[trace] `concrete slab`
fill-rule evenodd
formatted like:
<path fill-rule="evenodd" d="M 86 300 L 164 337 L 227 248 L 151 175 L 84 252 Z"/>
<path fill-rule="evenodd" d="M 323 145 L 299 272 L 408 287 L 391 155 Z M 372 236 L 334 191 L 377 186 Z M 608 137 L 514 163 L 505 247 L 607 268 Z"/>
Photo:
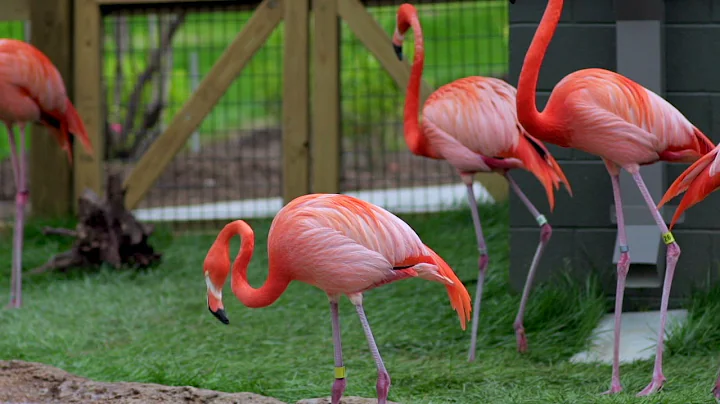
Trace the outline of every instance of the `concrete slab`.
<path fill-rule="evenodd" d="M 620 363 L 628 363 L 638 360 L 645 360 L 654 358 L 659 325 L 660 314 L 658 310 L 648 312 L 631 312 L 623 313 L 621 317 Z M 614 314 L 609 314 L 603 317 L 593 333 L 591 348 L 587 351 L 576 354 L 569 361 L 576 363 L 582 363 L 600 362 L 608 364 L 612 364 L 614 324 Z M 687 310 L 669 310 L 666 331 L 674 325 L 685 321 L 687 317 Z"/>
<path fill-rule="evenodd" d="M 433 186 L 354 191 L 344 193 L 350 195 L 382 207 L 394 213 L 418 213 L 433 212 L 456 209 L 467 205 L 466 187 L 462 183 Z M 207 220 L 225 220 L 243 218 L 271 218 L 283 207 L 282 198 L 276 197 L 211 203 L 192 205 L 137 209 L 132 211 L 138 220 L 150 222 L 169 221 Z M 480 182 L 475 182 L 473 187 L 476 198 L 479 203 L 494 203 L 493 198 Z"/>

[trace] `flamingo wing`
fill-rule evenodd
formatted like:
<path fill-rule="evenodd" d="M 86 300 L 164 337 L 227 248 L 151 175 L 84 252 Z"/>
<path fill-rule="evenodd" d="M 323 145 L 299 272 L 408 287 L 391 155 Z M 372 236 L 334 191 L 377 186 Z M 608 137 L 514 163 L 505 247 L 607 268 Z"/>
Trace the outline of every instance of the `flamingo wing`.
<path fill-rule="evenodd" d="M 276 245 L 293 245 L 293 251 L 278 251 L 287 266 L 292 266 L 294 279 L 312 284 L 331 294 L 359 293 L 386 283 L 410 277 L 417 277 L 445 284 L 453 306 L 458 311 L 463 329 L 470 306 L 469 294 L 452 270 L 436 253 L 424 245 L 417 234 L 405 222 L 386 210 L 351 196 L 331 194 L 311 194 L 296 199 L 285 207 L 279 214 L 287 219 L 271 226 L 271 239 L 268 247 L 272 254 L 276 252 Z M 278 238 L 286 238 L 285 243 Z"/>
<path fill-rule="evenodd" d="M 660 159 L 671 161 L 683 161 L 694 160 L 707 152 L 712 143 L 673 106 L 658 95 L 622 75 L 603 69 L 584 69 L 566 76 L 557 86 L 548 104 L 556 108 L 562 108 L 570 114 L 557 112 L 557 116 L 567 116 L 567 126 L 577 133 L 587 133 L 587 136 L 574 136 L 569 146 L 593 153 L 603 150 L 602 156 L 620 165 L 627 165 L 632 162 L 651 163 Z"/>
<path fill-rule="evenodd" d="M 509 84 L 499 79 L 477 76 L 462 78 L 438 88 L 428 99 L 423 110 L 424 119 L 440 129 L 439 133 L 428 134 L 430 141 L 442 134 L 448 135 L 474 153 L 489 157 L 500 156 L 504 151 L 515 149 L 520 134 L 515 107 L 516 89 Z"/>

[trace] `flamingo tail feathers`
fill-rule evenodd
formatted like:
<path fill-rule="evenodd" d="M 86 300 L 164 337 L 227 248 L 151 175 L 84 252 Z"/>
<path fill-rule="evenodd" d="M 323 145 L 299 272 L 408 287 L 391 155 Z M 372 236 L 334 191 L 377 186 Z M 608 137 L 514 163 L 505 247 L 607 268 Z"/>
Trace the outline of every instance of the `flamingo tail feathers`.
<path fill-rule="evenodd" d="M 69 99 L 66 99 L 65 112 L 64 114 L 58 111 L 42 111 L 41 122 L 45 125 L 51 128 L 51 131 L 58 141 L 62 149 L 66 151 L 70 162 L 72 163 L 72 147 L 70 141 L 71 134 L 77 137 L 80 141 L 87 153 L 93 155 L 93 148 L 83 122 L 77 111 Z"/>
<path fill-rule="evenodd" d="M 716 148 L 703 156 L 694 163 L 676 179 L 668 189 L 658 205 L 658 209 L 675 197 L 685 192 L 685 194 L 677 208 L 672 218 L 669 228 L 672 229 L 674 225 L 684 211 L 688 209 L 704 199 L 720 186 L 720 175 L 716 175 L 713 163 L 718 158 L 718 149 Z"/>
<path fill-rule="evenodd" d="M 701 131 L 698 128 L 694 127 L 694 135 L 698 140 L 700 144 L 700 148 L 699 152 L 703 155 L 712 152 L 715 147 L 712 141 Z"/>
<path fill-rule="evenodd" d="M 462 329 L 465 330 L 467 321 L 469 320 L 472 307 L 470 295 L 465 287 L 448 264 L 436 253 L 430 247 L 425 246 L 437 266 L 439 271 L 442 276 L 452 281 L 452 284 L 444 283 L 447 290 L 452 307 L 457 312 Z"/>
<path fill-rule="evenodd" d="M 551 212 L 554 208 L 555 200 L 554 190 L 558 190 L 561 183 L 562 183 L 570 196 L 573 196 L 570 184 L 558 163 L 541 142 L 526 134 L 520 137 L 520 141 L 513 155 L 522 161 L 526 169 L 532 173 L 541 183 L 545 188 Z"/>

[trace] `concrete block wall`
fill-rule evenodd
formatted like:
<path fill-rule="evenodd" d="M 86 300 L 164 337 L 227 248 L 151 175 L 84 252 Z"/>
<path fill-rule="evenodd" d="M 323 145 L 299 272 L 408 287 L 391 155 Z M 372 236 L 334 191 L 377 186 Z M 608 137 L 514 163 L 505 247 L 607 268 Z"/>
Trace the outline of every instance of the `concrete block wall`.
<path fill-rule="evenodd" d="M 582 152 L 548 145 L 551 152 L 559 162 L 571 183 L 575 196 L 571 199 L 563 189 L 556 193 L 555 211 L 550 213 L 547 198 L 538 181 L 529 173 L 519 172 L 513 174 L 518 183 L 536 205 L 547 217 L 554 230 L 553 236 L 540 264 L 536 282 L 546 281 L 557 269 L 567 269 L 582 280 L 590 271 L 597 274 L 607 295 L 612 298 L 615 293 L 615 266 L 612 262 L 617 227 L 611 220 L 613 198 L 609 175 L 600 159 Z M 716 143 L 720 140 L 720 35 L 720 0 L 665 0 L 665 55 L 665 98 L 673 104 Z M 538 85 L 538 107 L 543 108 L 549 94 L 556 83 L 567 74 L 583 68 L 598 67 L 616 71 L 616 16 L 614 0 L 566 0 L 563 15 L 544 62 Z M 671 306 L 677 306 L 693 287 L 706 285 L 720 279 L 720 191 L 686 213 L 684 222 L 676 226 L 673 232 L 682 250 L 673 285 Z M 521 290 L 539 238 L 539 230 L 533 218 L 515 195 L 510 196 L 510 214 L 511 282 L 514 290 Z M 510 61 L 509 82 L 516 85 L 525 54 L 545 8 L 546 1 L 520 1 L 510 7 Z M 632 288 L 633 269 L 630 271 L 625 297 L 626 307 L 659 308 L 660 287 Z M 686 168 L 688 164 L 668 164 L 666 171 L 666 187 Z M 634 240 L 629 240 L 631 258 Z"/>

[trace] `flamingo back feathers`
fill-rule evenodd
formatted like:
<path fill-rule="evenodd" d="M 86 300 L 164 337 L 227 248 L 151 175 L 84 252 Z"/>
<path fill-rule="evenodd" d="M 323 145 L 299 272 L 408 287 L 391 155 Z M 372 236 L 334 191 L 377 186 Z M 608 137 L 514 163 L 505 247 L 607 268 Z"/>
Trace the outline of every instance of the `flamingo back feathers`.
<path fill-rule="evenodd" d="M 497 156 L 501 153 L 515 148 L 519 140 L 516 124 L 517 118 L 515 107 L 515 88 L 500 79 L 476 76 L 462 78 L 442 86 L 429 96 L 423 109 L 423 118 L 430 121 L 444 133 L 452 137 L 472 152 L 489 157 Z M 441 139 L 432 139 L 440 136 L 437 130 L 426 133 L 432 145 L 443 143 Z M 451 154 L 449 150 L 437 150 L 444 155 Z"/>
<path fill-rule="evenodd" d="M 468 292 L 447 264 L 433 251 L 423 244 L 419 237 L 409 225 L 388 211 L 375 205 L 347 195 L 327 194 L 308 194 L 295 199 L 281 209 L 271 225 L 268 247 L 272 267 L 278 263 L 291 270 L 295 279 L 318 286 L 330 294 L 345 293 L 358 293 L 382 284 L 412 276 L 443 283 L 446 287 L 453 308 L 458 311 L 463 329 L 465 325 L 463 321 L 470 309 Z"/>
<path fill-rule="evenodd" d="M 693 161 L 705 154 L 712 143 L 681 113 L 671 104 L 653 92 L 624 76 L 604 69 L 592 68 L 573 72 L 561 80 L 551 96 L 545 113 L 569 127 L 573 135 L 567 146 L 577 148 L 600 156 L 623 166 L 630 164 L 648 164 L 658 160 L 677 161 Z"/>

